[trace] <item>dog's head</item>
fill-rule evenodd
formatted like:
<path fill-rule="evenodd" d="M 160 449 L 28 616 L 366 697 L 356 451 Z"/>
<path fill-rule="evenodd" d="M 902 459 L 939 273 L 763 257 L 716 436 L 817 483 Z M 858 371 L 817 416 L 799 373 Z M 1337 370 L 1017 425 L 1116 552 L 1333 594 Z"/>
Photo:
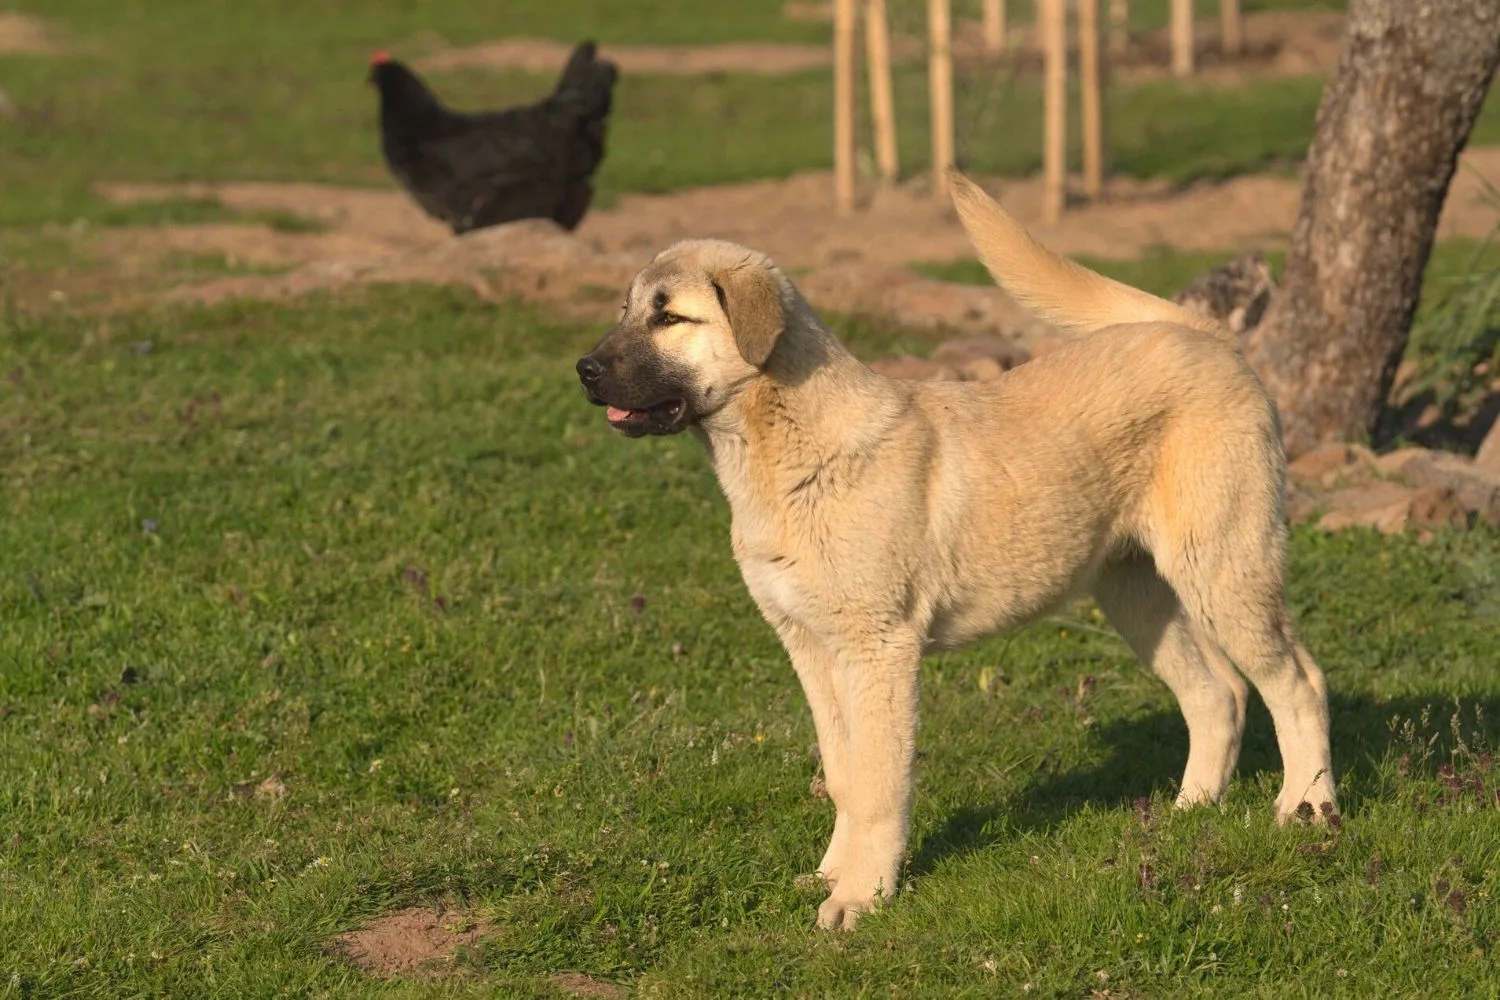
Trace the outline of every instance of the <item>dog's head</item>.
<path fill-rule="evenodd" d="M 786 327 L 792 292 L 789 282 L 766 256 L 734 244 L 711 239 L 677 243 L 657 256 L 630 284 L 620 322 L 575 366 L 590 402 L 606 407 L 609 424 L 629 437 L 675 434 L 718 411 L 766 367 Z"/>

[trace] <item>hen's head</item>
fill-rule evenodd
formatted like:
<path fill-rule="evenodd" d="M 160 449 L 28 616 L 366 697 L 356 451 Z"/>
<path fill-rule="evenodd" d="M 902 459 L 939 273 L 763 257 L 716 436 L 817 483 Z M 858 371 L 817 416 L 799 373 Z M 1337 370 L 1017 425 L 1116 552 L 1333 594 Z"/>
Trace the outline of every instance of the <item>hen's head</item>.
<path fill-rule="evenodd" d="M 443 109 L 437 99 L 414 72 L 382 50 L 373 54 L 370 61 L 369 82 L 376 87 L 380 95 L 382 113 L 400 116 L 425 115 L 439 112 Z"/>

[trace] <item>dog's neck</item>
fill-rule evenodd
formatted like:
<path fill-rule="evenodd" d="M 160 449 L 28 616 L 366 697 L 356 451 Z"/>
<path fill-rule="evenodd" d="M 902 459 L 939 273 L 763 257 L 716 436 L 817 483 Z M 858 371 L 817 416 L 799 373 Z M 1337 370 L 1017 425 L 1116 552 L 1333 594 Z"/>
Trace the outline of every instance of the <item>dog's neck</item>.
<path fill-rule="evenodd" d="M 911 396 L 901 385 L 872 371 L 849 352 L 805 304 L 799 303 L 765 368 L 736 392 L 730 402 L 695 427 L 736 515 L 748 504 L 769 500 L 788 483 L 799 483 L 833 460 L 874 449 L 885 438 L 897 415 L 908 408 Z M 754 481 L 761 484 L 753 497 L 745 488 Z M 751 468 L 763 471 L 759 477 L 746 475 Z"/>

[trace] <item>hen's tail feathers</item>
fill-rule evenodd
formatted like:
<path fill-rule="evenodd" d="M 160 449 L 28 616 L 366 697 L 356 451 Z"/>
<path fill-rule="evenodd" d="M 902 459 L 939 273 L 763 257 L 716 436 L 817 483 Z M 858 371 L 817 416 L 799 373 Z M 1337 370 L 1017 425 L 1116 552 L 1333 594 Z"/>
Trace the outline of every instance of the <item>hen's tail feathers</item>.
<path fill-rule="evenodd" d="M 1221 323 L 1150 294 L 1101 275 L 1040 245 L 1028 232 L 977 185 L 955 169 L 949 168 L 949 184 L 954 205 L 980 260 L 994 280 L 1018 302 L 1044 320 L 1064 330 L 1083 334 L 1119 323 L 1164 322 L 1185 326 L 1237 345 L 1237 338 Z"/>
<path fill-rule="evenodd" d="M 580 119 L 586 121 L 600 121 L 609 115 L 613 88 L 618 74 L 616 66 L 610 61 L 596 58 L 596 44 L 592 41 L 585 41 L 576 46 L 560 78 L 554 93 L 554 100 L 571 111 Z"/>

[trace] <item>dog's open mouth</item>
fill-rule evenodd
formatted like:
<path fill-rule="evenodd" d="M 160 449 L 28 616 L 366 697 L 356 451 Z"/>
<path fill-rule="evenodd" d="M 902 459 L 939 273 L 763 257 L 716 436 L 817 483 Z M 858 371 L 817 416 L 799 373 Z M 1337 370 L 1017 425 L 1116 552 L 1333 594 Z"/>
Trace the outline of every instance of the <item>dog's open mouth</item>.
<path fill-rule="evenodd" d="M 629 409 L 606 404 L 606 417 L 612 427 L 630 436 L 637 436 L 645 434 L 669 434 L 678 432 L 685 426 L 688 409 L 686 399 L 676 398 L 642 409 Z"/>

